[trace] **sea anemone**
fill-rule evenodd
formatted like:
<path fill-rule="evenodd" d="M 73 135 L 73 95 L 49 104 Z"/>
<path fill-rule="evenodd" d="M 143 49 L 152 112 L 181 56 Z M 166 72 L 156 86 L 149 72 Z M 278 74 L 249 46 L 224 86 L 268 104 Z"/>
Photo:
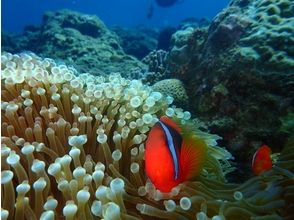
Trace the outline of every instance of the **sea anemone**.
<path fill-rule="evenodd" d="M 224 175 L 232 169 L 228 161 L 232 156 L 224 149 L 216 146 L 216 140 L 220 137 L 200 131 L 194 122 L 194 132 L 206 142 L 209 147 L 210 156 L 197 180 L 183 183 L 172 189 L 171 193 L 160 193 L 146 177 L 144 170 L 144 143 L 151 127 L 158 121 L 158 117 L 165 115 L 176 118 L 183 124 L 190 123 L 190 114 L 171 105 L 170 97 L 166 97 L 137 80 L 126 80 L 118 74 L 113 74 L 105 78 L 85 74 L 78 74 L 75 69 L 62 65 L 58 65 L 51 59 L 43 59 L 31 53 L 14 54 L 3 53 L 1 58 L 2 80 L 2 125 L 1 153 L 2 165 L 1 179 L 2 189 L 1 197 L 2 203 L 1 219 L 125 219 L 146 219 L 150 216 L 168 219 L 245 219 L 261 216 L 260 219 L 268 219 L 284 214 L 281 210 L 286 207 L 286 200 L 293 198 L 293 174 L 287 170 L 291 165 L 280 160 L 281 166 L 261 176 L 256 177 L 241 185 L 226 183 Z M 284 156 L 284 160 L 290 160 Z M 287 164 L 286 168 L 281 165 Z"/>

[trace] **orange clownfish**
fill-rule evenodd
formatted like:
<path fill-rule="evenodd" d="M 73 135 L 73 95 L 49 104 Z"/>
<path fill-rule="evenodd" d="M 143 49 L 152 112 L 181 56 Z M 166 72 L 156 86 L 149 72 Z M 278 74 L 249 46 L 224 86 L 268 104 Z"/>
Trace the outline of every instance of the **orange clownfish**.
<path fill-rule="evenodd" d="M 182 128 L 175 122 L 171 119 L 163 115 L 150 131 L 146 142 L 145 157 L 145 169 L 147 175 L 156 188 L 163 192 L 170 192 L 172 188 L 185 181 L 192 179 L 200 174 L 205 158 L 207 150 L 207 145 L 203 140 L 188 132 L 183 132 L 184 128 Z"/>
<path fill-rule="evenodd" d="M 259 147 L 253 156 L 252 163 L 252 168 L 253 172 L 255 175 L 259 175 L 262 173 L 271 169 L 273 164 L 272 165 L 271 153 L 271 149 L 266 145 L 261 145 L 263 146 Z"/>

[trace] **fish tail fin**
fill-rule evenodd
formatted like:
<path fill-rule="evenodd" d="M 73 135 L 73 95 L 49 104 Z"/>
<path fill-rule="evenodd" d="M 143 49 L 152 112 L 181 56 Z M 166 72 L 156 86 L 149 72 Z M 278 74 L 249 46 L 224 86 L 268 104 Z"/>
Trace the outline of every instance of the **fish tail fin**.
<path fill-rule="evenodd" d="M 183 138 L 183 140 L 181 148 L 180 159 L 180 163 L 183 181 L 189 180 L 192 179 L 197 176 L 200 175 L 202 169 L 206 158 L 207 152 L 207 145 L 204 140 L 201 139 L 194 135 L 187 135 L 187 136 Z"/>

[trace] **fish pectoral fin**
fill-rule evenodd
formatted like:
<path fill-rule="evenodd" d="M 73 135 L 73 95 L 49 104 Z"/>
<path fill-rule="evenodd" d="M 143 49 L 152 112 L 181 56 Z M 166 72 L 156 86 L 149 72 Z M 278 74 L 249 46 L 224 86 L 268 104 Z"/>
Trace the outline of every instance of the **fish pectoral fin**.
<path fill-rule="evenodd" d="M 202 140 L 196 137 L 187 137 L 189 138 L 184 138 L 182 144 L 180 157 L 180 161 L 181 169 L 183 180 L 184 181 L 191 179 L 199 175 L 201 171 L 206 157 L 207 147 L 206 143 Z"/>

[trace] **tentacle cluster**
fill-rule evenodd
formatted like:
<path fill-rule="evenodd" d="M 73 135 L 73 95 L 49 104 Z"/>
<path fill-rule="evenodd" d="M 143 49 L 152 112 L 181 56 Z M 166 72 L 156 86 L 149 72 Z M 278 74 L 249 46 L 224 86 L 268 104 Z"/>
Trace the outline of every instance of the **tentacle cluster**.
<path fill-rule="evenodd" d="M 221 165 L 207 165 L 197 181 L 180 184 L 167 194 L 159 192 L 148 180 L 144 171 L 144 142 L 150 129 L 161 115 L 166 115 L 178 118 L 184 125 L 190 118 L 190 113 L 171 105 L 173 97 L 166 97 L 136 80 L 126 80 L 116 73 L 106 78 L 77 73 L 74 69 L 63 65 L 58 65 L 51 59 L 42 59 L 33 54 L 26 53 L 17 55 L 3 53 L 1 66 L 2 72 L 2 101 L 1 105 L 2 117 L 1 159 L 2 163 L 1 182 L 2 188 L 1 219 L 147 219 L 151 216 L 169 219 L 237 219 L 244 219 L 261 216 L 277 216 L 281 214 L 280 210 L 285 206 L 285 195 L 289 200 L 293 194 L 285 192 L 293 182 L 293 176 L 291 172 L 281 167 L 270 174 L 254 178 L 242 185 L 228 184 L 218 178 L 209 178 L 210 169 L 217 169 L 220 177 L 225 173 Z M 213 163 L 226 160 L 228 155 L 224 149 L 215 146 L 217 137 L 199 131 L 209 146 L 214 159 Z"/>

